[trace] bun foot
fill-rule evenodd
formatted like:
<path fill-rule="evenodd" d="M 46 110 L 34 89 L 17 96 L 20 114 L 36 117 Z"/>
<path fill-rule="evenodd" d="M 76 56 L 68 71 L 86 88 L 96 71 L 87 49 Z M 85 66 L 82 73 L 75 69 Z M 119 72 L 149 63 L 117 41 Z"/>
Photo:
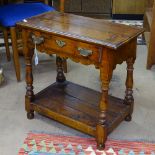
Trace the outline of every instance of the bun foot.
<path fill-rule="evenodd" d="M 104 150 L 105 146 L 105 144 L 99 144 L 97 147 L 98 150 Z"/>
<path fill-rule="evenodd" d="M 133 116 L 129 115 L 125 117 L 125 121 L 126 121 L 128 122 L 132 120 L 132 117 Z"/>
<path fill-rule="evenodd" d="M 28 120 L 29 119 L 33 119 L 34 117 L 34 112 L 28 112 L 27 115 Z"/>

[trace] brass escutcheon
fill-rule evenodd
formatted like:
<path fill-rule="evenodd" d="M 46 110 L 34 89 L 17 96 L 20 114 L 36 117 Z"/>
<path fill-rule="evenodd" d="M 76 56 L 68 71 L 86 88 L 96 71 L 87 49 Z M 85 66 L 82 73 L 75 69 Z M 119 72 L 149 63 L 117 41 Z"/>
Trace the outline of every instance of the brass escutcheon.
<path fill-rule="evenodd" d="M 45 38 L 44 40 L 44 37 L 40 36 L 41 37 L 38 37 L 33 34 L 31 36 L 33 43 L 37 44 L 38 45 L 44 42 Z"/>
<path fill-rule="evenodd" d="M 61 40 L 56 40 L 57 45 L 62 48 L 63 47 L 67 44 L 63 41 Z"/>
<path fill-rule="evenodd" d="M 92 55 L 93 51 L 92 53 L 92 50 L 85 49 L 80 47 L 78 47 L 78 50 L 81 56 L 85 57 L 89 57 L 88 56 Z"/>

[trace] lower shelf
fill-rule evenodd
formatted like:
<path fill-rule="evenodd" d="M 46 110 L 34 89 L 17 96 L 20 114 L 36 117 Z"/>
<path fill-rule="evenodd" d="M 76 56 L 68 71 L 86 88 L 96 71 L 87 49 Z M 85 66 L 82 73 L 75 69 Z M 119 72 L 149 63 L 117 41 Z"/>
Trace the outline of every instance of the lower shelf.
<path fill-rule="evenodd" d="M 90 135 L 96 136 L 95 135 L 96 131 L 96 127 L 98 120 L 99 109 L 99 105 L 101 94 L 101 93 L 91 89 L 66 81 L 65 83 L 61 84 L 55 83 L 51 85 L 37 94 L 35 96 L 35 100 L 31 105 L 34 110 L 44 115 L 62 123 L 69 126 L 79 130 Z M 108 133 L 109 133 L 128 115 L 130 110 L 130 106 L 124 105 L 122 100 L 115 97 L 109 96 L 108 115 L 107 119 Z"/>

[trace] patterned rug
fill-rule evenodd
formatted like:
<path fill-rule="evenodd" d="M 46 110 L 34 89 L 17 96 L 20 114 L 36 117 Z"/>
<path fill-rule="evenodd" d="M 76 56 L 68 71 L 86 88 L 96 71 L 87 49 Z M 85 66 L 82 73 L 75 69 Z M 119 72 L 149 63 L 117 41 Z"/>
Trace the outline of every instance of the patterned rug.
<path fill-rule="evenodd" d="M 112 140 L 107 140 L 106 145 L 106 147 L 104 151 L 100 151 L 96 149 L 96 143 L 94 138 L 85 138 L 69 136 L 61 136 L 46 134 L 33 133 L 29 133 L 27 138 L 26 138 L 22 147 L 20 150 L 18 155 L 155 155 L 155 143 L 149 143 L 132 141 Z"/>

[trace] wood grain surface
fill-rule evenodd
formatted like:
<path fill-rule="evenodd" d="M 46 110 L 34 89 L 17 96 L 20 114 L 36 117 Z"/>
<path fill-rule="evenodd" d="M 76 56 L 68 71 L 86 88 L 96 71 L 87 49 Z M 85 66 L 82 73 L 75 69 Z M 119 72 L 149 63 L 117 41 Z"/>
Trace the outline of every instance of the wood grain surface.
<path fill-rule="evenodd" d="M 138 28 L 115 23 L 113 23 L 97 19 L 88 18 L 88 17 L 77 16 L 77 15 L 55 12 L 51 12 L 44 14 L 26 20 L 28 21 L 26 22 L 17 23 L 18 26 L 26 27 L 42 31 L 59 35 L 61 35 L 75 39 L 83 40 L 84 41 L 106 46 L 110 48 L 112 48 L 116 49 L 122 45 L 143 32 L 143 29 Z"/>

